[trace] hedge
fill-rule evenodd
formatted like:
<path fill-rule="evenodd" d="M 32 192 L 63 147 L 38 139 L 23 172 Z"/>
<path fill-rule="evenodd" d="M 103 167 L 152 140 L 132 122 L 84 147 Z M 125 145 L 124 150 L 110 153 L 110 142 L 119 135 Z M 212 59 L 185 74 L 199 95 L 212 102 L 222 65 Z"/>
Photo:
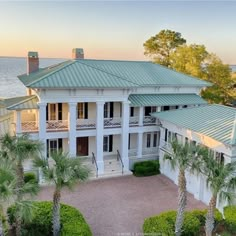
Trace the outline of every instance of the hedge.
<path fill-rule="evenodd" d="M 224 211 L 225 223 L 228 229 L 231 233 L 236 233 L 236 206 L 226 206 L 224 209 Z"/>
<path fill-rule="evenodd" d="M 134 175 L 138 177 L 145 176 L 149 176 L 153 175 L 160 174 L 160 168 L 159 161 L 155 160 L 149 160 L 151 161 L 146 161 L 138 162 L 134 164 L 134 172 L 133 170 Z"/>
<path fill-rule="evenodd" d="M 34 183 L 38 183 L 38 181 L 35 173 L 33 172 L 26 172 L 28 173 L 24 173 L 24 182 L 26 183 L 30 182 Z"/>
<path fill-rule="evenodd" d="M 159 215 L 145 219 L 143 226 L 143 230 L 144 234 L 156 235 L 175 236 L 175 227 L 176 211 L 169 211 L 162 213 Z M 199 232 L 201 224 L 198 218 L 189 212 L 186 212 L 184 218 L 183 231 L 181 235 L 184 236 L 194 236 L 199 235 Z"/>
<path fill-rule="evenodd" d="M 177 215 L 176 211 L 169 211 L 162 213 L 159 215 L 155 216 L 145 219 L 143 226 L 143 230 L 144 234 L 148 234 L 152 235 L 153 234 L 157 235 L 174 236 L 175 234 L 175 225 L 176 215 Z M 182 236 L 195 236 L 199 235 L 199 233 L 201 226 L 205 225 L 205 216 L 207 212 L 207 210 L 194 210 L 190 212 L 185 212 L 183 228 Z M 217 209 L 215 212 L 215 220 L 217 224 L 223 220 L 222 214 Z"/>
<path fill-rule="evenodd" d="M 52 206 L 53 206 L 52 202 L 44 201 L 42 202 L 33 202 L 33 220 L 29 223 L 23 223 L 22 228 L 22 236 L 52 236 Z M 64 236 L 73 236 L 77 235 L 86 236 L 92 236 L 92 234 L 89 226 L 86 222 L 82 214 L 75 208 L 69 205 L 61 204 L 61 235 Z M 15 219 L 14 215 L 15 211 L 15 206 L 8 207 L 9 223 L 10 225 L 14 225 Z"/>

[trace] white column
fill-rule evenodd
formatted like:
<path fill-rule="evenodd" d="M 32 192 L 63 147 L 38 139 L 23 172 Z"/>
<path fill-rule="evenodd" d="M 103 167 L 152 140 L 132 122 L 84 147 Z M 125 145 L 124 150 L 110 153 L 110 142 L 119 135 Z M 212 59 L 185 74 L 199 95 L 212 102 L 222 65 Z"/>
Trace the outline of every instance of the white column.
<path fill-rule="evenodd" d="M 22 133 L 21 122 L 21 110 L 17 110 L 16 113 L 16 135 L 18 136 Z"/>
<path fill-rule="evenodd" d="M 104 169 L 103 152 L 103 138 L 104 120 L 104 102 L 100 101 L 99 101 L 97 102 L 96 103 L 96 157 L 98 168 L 98 174 L 102 174 L 104 173 Z"/>
<path fill-rule="evenodd" d="M 128 101 L 126 101 L 122 103 L 122 126 L 121 143 L 121 156 L 124 166 L 124 170 L 129 170 L 129 165 L 128 150 L 129 132 L 129 104 L 130 102 Z"/>
<path fill-rule="evenodd" d="M 143 126 L 144 110 L 144 107 L 140 107 L 139 110 L 139 126 Z"/>
<path fill-rule="evenodd" d="M 137 157 L 140 158 L 142 157 L 142 153 L 143 143 L 143 133 L 141 132 L 139 132 L 137 136 Z"/>
<path fill-rule="evenodd" d="M 69 153 L 71 157 L 75 157 L 76 155 L 76 113 L 77 103 L 73 102 L 69 103 L 69 112 L 68 116 L 69 124 Z"/>

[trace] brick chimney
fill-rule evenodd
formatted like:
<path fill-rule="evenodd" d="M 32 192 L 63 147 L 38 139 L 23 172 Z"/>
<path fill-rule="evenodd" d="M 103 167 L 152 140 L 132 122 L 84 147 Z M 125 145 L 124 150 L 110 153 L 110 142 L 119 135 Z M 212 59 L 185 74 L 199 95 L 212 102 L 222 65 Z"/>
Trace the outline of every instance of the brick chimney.
<path fill-rule="evenodd" d="M 84 59 L 84 52 L 82 48 L 76 48 L 72 49 L 72 59 Z"/>
<path fill-rule="evenodd" d="M 28 52 L 27 65 L 27 73 L 28 75 L 34 72 L 38 71 L 39 67 L 39 63 L 38 52 Z"/>

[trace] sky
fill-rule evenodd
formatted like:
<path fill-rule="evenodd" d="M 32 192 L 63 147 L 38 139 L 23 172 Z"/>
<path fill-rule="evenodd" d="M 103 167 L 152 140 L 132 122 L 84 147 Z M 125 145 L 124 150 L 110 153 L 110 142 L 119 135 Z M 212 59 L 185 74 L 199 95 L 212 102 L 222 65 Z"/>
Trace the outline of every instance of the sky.
<path fill-rule="evenodd" d="M 168 29 L 180 32 L 187 41 L 188 44 L 204 44 L 209 52 L 216 53 L 225 63 L 232 64 L 236 64 L 236 1 L 144 1 L 61 1 L 12 1 L 0 1 L 0 56 L 26 56 L 28 51 L 39 51 L 39 57 L 70 58 L 72 48 L 84 48 L 85 58 L 102 59 L 133 60 L 149 60 L 143 54 L 143 43 L 152 36 L 156 35 L 161 29 Z"/>

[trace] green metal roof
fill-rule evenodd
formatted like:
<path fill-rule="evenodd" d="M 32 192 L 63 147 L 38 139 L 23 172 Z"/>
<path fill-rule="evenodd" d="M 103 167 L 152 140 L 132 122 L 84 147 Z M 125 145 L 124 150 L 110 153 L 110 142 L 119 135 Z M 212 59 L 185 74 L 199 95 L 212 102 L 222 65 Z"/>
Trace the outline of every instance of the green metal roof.
<path fill-rule="evenodd" d="M 37 96 L 33 95 L 31 96 L 16 97 L 10 98 L 6 98 L 8 99 L 1 100 L 1 104 L 4 105 L 7 110 L 17 110 L 34 109 L 38 109 L 38 105 L 37 104 L 38 100 Z"/>
<path fill-rule="evenodd" d="M 202 87 L 209 86 L 210 83 L 175 71 L 151 62 L 127 61 L 97 60 L 88 60 L 85 59 L 81 60 L 72 60 L 64 62 L 49 68 L 41 69 L 37 72 L 33 73 L 29 75 L 25 74 L 17 77 L 28 87 L 37 88 L 73 88 L 77 87 L 84 88 L 126 88 L 150 86 L 195 86 Z"/>
<path fill-rule="evenodd" d="M 133 94 L 129 96 L 129 101 L 131 102 L 130 106 L 138 107 L 141 106 L 169 106 L 180 105 L 207 104 L 207 102 L 199 96 L 195 94 Z"/>
<path fill-rule="evenodd" d="M 234 145 L 236 144 L 236 133 L 235 129 L 236 123 L 236 109 L 234 108 L 221 105 L 208 105 L 206 106 L 196 107 L 192 108 L 175 110 L 168 111 L 156 113 L 154 113 L 151 115 L 158 118 L 161 120 L 167 121 L 176 125 L 183 127 L 210 137 L 225 144 Z"/>

